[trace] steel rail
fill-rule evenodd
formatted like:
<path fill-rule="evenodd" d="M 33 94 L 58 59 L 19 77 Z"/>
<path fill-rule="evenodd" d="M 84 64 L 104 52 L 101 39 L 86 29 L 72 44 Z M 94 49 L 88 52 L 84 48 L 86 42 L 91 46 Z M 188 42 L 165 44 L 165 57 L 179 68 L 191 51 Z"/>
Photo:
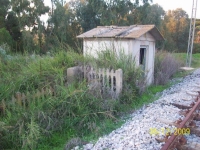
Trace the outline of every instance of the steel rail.
<path fill-rule="evenodd" d="M 186 124 L 193 116 L 192 114 L 195 112 L 200 105 L 200 98 L 198 95 L 198 100 L 187 115 L 177 128 L 184 128 Z M 162 150 L 170 150 L 168 149 L 172 147 L 170 146 L 173 146 L 174 143 L 179 136 L 183 136 L 181 135 L 174 135 L 174 133 L 173 133 L 161 149 Z"/>

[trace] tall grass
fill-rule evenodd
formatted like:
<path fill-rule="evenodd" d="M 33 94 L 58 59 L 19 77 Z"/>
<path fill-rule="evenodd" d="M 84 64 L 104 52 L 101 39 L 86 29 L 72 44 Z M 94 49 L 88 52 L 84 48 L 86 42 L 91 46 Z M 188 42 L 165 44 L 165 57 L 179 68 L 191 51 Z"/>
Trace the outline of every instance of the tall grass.
<path fill-rule="evenodd" d="M 72 138 L 77 137 L 84 137 L 85 135 L 89 135 L 93 137 L 99 136 L 109 129 L 114 129 L 113 125 L 110 123 L 118 121 L 117 117 L 120 113 L 131 109 L 133 105 L 139 105 L 141 101 L 138 97 L 141 90 L 137 83 L 142 81 L 141 75 L 143 72 L 138 68 L 135 65 L 134 59 L 130 56 L 125 55 L 122 51 L 118 57 L 114 52 L 108 50 L 101 53 L 99 53 L 97 58 L 85 57 L 71 51 L 60 51 L 55 54 L 43 56 L 33 55 L 17 55 L 9 57 L 6 53 L 0 54 L 0 127 L 0 149 L 42 149 L 42 150 L 61 145 Z M 121 68 L 123 71 L 123 90 L 118 101 L 111 100 L 107 97 L 96 96 L 88 87 L 86 81 L 76 82 L 66 86 L 66 72 L 67 68 L 77 65 L 81 65 L 84 64 L 89 64 L 95 67 L 115 69 Z M 53 87 L 57 95 L 47 95 L 39 98 L 35 101 L 31 101 L 25 108 L 17 104 L 13 104 L 11 101 L 12 96 L 17 92 L 25 92 L 33 93 L 35 90 L 44 88 L 49 86 Z M 62 140 L 58 139 L 60 135 L 64 136 Z"/>
<path fill-rule="evenodd" d="M 136 96 L 144 85 L 145 85 L 145 83 L 141 81 L 144 81 L 144 79 L 141 75 L 143 74 L 143 72 L 140 68 L 136 66 L 135 61 L 135 59 L 131 56 L 133 55 L 126 55 L 124 51 L 123 50 L 119 51 L 119 55 L 115 52 L 108 49 L 99 53 L 97 51 L 97 57 L 95 58 L 88 56 L 86 57 L 85 62 L 87 64 L 91 64 L 99 68 L 107 68 L 116 70 L 117 69 L 121 68 L 123 71 L 123 89 L 122 94 L 120 98 L 120 101 L 124 101 L 124 103 L 130 103 L 134 100 Z M 140 83 L 141 84 L 137 86 L 138 83 Z"/>
<path fill-rule="evenodd" d="M 195 68 L 199 68 L 200 66 L 200 53 L 194 53 L 196 54 L 192 54 L 192 58 L 191 67 Z M 186 55 L 188 54 L 184 53 L 173 53 L 173 56 L 177 59 L 181 60 L 181 62 L 184 66 L 186 63 Z"/>
<path fill-rule="evenodd" d="M 56 131 L 60 131 L 66 123 L 66 126 L 73 125 L 72 126 L 76 123 L 70 119 L 68 125 L 65 119 L 74 117 L 79 116 L 80 106 L 81 105 L 79 100 L 83 100 L 80 102 L 86 102 L 85 99 L 89 100 L 88 96 L 86 99 L 85 93 L 86 89 L 82 90 L 77 87 L 72 86 L 68 88 L 64 87 L 65 81 L 65 73 L 67 68 L 76 65 L 76 60 L 83 60 L 82 56 L 72 52 L 66 52 L 62 51 L 52 56 L 40 56 L 34 55 L 30 56 L 26 55 L 25 56 L 19 55 L 12 56 L 11 59 L 7 59 L 7 56 L 5 52 L 0 55 L 0 102 L 0 144 L 3 149 L 11 148 L 15 147 L 17 149 L 35 149 L 40 138 L 45 135 L 50 136 L 51 132 Z M 31 102 L 27 109 L 24 109 L 16 104 L 11 104 L 11 96 L 15 94 L 15 92 L 31 92 L 37 89 L 49 86 L 53 86 L 57 92 L 57 96 L 51 96 L 40 98 L 37 103 Z M 81 106 L 83 110 L 83 106 L 89 106 L 85 104 Z M 82 91 L 80 92 L 74 92 L 76 91 Z M 73 99 L 73 102 L 69 102 Z M 63 118 L 58 117 L 62 116 Z"/>
<path fill-rule="evenodd" d="M 4 94 L 10 95 L 14 92 L 18 91 L 22 92 L 27 90 L 30 91 L 34 89 L 40 88 L 48 84 L 55 84 L 55 82 L 59 82 L 61 83 L 63 79 L 63 74 L 68 67 L 74 66 L 76 62 L 73 60 L 78 60 L 75 58 L 82 59 L 83 59 L 80 55 L 73 53 L 58 52 L 54 57 L 46 56 L 44 57 L 32 55 L 33 56 L 21 56 L 23 55 L 16 56 L 10 60 L 1 63 L 0 66 L 0 74 L 1 78 L 0 80 L 1 84 L 1 88 L 4 88 L 0 98 L 6 97 L 6 95 Z M 8 86 L 13 88 L 8 90 Z M 7 92 L 4 91 L 7 89 Z"/>
<path fill-rule="evenodd" d="M 13 56 L 10 60 L 6 58 L 6 54 L 0 56 L 1 60 L 0 67 L 0 101 L 1 99 L 0 106 L 0 144 L 2 149 L 11 149 L 14 147 L 17 149 L 38 149 L 42 143 L 56 133 L 60 133 L 64 132 L 71 133 L 66 137 L 66 141 L 75 136 L 81 137 L 92 132 L 96 134 L 97 136 L 101 134 L 98 126 L 104 121 L 109 120 L 116 120 L 115 115 L 121 110 L 123 105 L 127 107 L 136 96 L 136 87 L 129 83 L 134 83 L 138 77 L 133 60 L 121 54 L 124 58 L 116 58 L 114 53 L 109 53 L 109 55 L 102 55 L 97 59 L 85 58 L 77 53 L 61 51 L 52 56 L 24 55 Z M 88 87 L 85 81 L 71 84 L 66 87 L 66 72 L 67 68 L 80 64 L 86 63 L 96 64 L 98 67 L 111 68 L 115 69 L 120 68 L 124 69 L 124 86 L 121 101 L 110 101 L 94 95 Z M 38 98 L 37 101 L 30 101 L 29 105 L 24 108 L 17 104 L 13 104 L 11 101 L 12 96 L 17 92 L 27 92 L 31 93 L 36 90 L 44 88 L 51 86 L 56 90 L 56 95 L 50 95 Z M 130 95 L 127 94 L 128 89 Z M 130 77 L 129 78 L 130 74 L 134 76 Z"/>

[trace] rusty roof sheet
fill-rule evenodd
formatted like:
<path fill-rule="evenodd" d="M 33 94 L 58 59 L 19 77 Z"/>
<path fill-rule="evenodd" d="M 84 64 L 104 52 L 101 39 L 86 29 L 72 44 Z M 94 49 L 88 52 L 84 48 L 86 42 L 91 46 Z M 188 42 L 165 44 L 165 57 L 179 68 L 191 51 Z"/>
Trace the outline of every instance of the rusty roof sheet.
<path fill-rule="evenodd" d="M 114 38 L 138 38 L 144 34 L 148 32 L 157 40 L 164 40 L 164 38 L 163 37 L 155 26 L 156 25 L 134 25 L 130 26 L 98 26 L 98 27 L 84 33 L 76 37 L 79 38 Z"/>

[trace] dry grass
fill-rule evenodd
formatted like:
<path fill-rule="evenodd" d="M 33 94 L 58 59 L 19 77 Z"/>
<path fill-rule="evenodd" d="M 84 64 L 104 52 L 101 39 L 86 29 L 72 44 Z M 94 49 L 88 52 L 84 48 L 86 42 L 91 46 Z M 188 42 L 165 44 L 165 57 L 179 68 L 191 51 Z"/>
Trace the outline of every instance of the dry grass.
<path fill-rule="evenodd" d="M 167 83 L 168 81 L 172 76 L 173 75 L 177 72 L 179 68 L 182 64 L 179 60 L 174 57 L 171 53 L 165 52 L 157 52 L 156 54 L 155 63 L 154 80 L 154 84 L 157 85 L 163 85 Z"/>

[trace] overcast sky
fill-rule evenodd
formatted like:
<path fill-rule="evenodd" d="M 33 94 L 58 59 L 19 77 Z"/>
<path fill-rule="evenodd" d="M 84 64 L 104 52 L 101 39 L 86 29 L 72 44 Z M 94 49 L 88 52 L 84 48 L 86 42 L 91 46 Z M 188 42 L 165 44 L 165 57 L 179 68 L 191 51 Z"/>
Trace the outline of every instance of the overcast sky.
<path fill-rule="evenodd" d="M 191 16 L 192 10 L 192 6 L 193 0 L 154 0 L 153 1 L 154 4 L 158 3 L 165 11 L 171 10 L 175 10 L 177 8 L 181 8 L 186 11 L 189 16 Z M 200 2 L 199 0 L 197 7 L 197 12 L 196 17 L 200 19 Z M 44 0 L 44 2 L 46 5 L 51 6 L 51 0 Z M 70 0 L 64 0 L 67 2 Z M 194 0 L 195 1 L 197 0 Z"/>
<path fill-rule="evenodd" d="M 177 8 L 181 8 L 186 11 L 189 16 L 191 16 L 192 10 L 192 6 L 193 0 L 153 0 L 153 3 L 158 3 L 165 11 L 170 10 L 175 10 Z M 200 18 L 200 1 L 199 0 L 197 6 L 197 10 L 196 17 L 199 18 Z M 195 0 L 194 0 L 195 2 L 197 1 Z"/>

